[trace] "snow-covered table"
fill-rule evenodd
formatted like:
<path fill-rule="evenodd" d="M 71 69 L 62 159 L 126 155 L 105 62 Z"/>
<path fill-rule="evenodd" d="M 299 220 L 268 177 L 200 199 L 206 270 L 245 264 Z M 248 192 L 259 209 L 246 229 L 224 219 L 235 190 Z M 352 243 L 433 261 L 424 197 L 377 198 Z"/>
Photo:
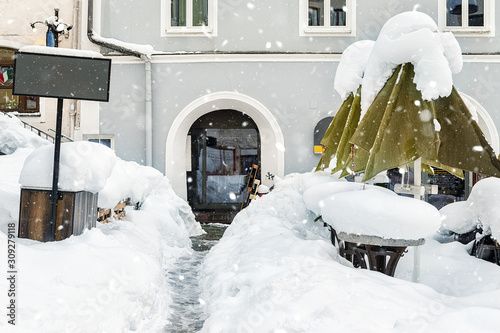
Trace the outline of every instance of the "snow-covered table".
<path fill-rule="evenodd" d="M 382 237 L 341 232 L 336 233 L 332 227 L 331 231 L 335 234 L 339 244 L 339 251 L 342 256 L 353 263 L 354 266 L 372 270 L 378 271 L 390 276 L 394 276 L 395 270 L 400 258 L 404 255 L 408 246 L 419 246 L 425 243 L 425 238 L 413 239 L 387 239 Z M 419 265 L 419 258 L 415 257 L 416 269 Z M 418 250 L 414 252 L 417 256 Z M 414 273 L 414 280 L 416 276 Z"/>
<path fill-rule="evenodd" d="M 310 186 L 305 192 L 303 196 L 306 206 L 332 228 L 332 243 L 335 243 L 335 236 L 341 243 L 341 253 L 355 265 L 376 270 L 384 273 L 393 276 L 398 261 L 405 252 L 408 246 L 415 246 L 414 274 L 413 280 L 418 283 L 419 267 L 419 253 L 418 246 L 424 244 L 424 239 L 438 230 L 441 223 L 441 215 L 435 207 L 423 201 L 401 196 L 385 188 L 360 183 L 333 181 Z M 333 230 L 339 233 L 337 236 Z"/>

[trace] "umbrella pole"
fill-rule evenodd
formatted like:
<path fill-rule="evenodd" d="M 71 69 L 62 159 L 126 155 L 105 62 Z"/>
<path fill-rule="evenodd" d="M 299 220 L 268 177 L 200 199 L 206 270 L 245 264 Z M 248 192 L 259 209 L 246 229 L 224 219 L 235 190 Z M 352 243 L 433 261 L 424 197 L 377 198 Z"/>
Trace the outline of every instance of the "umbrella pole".
<path fill-rule="evenodd" d="M 418 188 L 422 185 L 421 178 L 422 166 L 421 162 L 421 158 L 419 157 L 418 159 L 414 161 L 414 185 L 417 189 Z M 420 200 L 422 199 L 422 197 L 420 193 L 420 191 L 418 191 L 414 193 L 414 198 Z"/>

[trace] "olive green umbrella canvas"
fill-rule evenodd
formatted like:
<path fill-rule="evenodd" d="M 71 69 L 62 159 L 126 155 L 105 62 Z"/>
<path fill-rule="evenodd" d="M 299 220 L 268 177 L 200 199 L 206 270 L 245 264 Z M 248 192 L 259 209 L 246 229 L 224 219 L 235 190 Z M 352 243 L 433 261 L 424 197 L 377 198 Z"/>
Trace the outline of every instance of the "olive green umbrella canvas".
<path fill-rule="evenodd" d="M 359 124 L 344 122 L 345 127 L 339 136 L 341 121 L 336 122 L 335 117 L 323 141 L 327 151 L 331 147 L 332 154 L 337 154 L 338 163 L 335 172 L 341 165 L 345 175 L 353 163 L 357 172 L 364 171 L 363 181 L 370 179 L 382 171 L 406 165 L 421 157 L 425 170 L 432 166 L 444 169 L 458 176 L 462 176 L 462 170 L 470 171 L 500 177 L 500 162 L 454 87 L 450 96 L 431 101 L 424 100 L 413 81 L 414 73 L 413 64 L 407 63 L 398 67 L 391 76 L 368 109 Z M 345 150 L 351 143 L 357 148 L 353 159 Z M 351 118 L 355 119 L 354 103 L 350 103 Z M 350 137 L 348 145 L 340 139 L 344 136 Z M 331 141 L 330 134 L 335 133 L 335 139 Z M 335 142 L 336 146 L 329 146 L 329 142 Z M 345 114 L 343 109 L 343 119 L 348 119 Z"/>
<path fill-rule="evenodd" d="M 321 167 L 328 167 L 332 156 L 337 156 L 336 166 L 333 168 L 332 172 L 343 170 L 352 165 L 350 158 L 351 146 L 350 139 L 356 129 L 360 119 L 361 111 L 360 100 L 361 88 L 358 88 L 357 93 L 351 93 L 343 103 L 326 132 L 320 144 L 324 147 L 324 155 L 318 164 L 317 171 L 321 169 Z M 349 162 L 349 166 L 345 164 Z"/>

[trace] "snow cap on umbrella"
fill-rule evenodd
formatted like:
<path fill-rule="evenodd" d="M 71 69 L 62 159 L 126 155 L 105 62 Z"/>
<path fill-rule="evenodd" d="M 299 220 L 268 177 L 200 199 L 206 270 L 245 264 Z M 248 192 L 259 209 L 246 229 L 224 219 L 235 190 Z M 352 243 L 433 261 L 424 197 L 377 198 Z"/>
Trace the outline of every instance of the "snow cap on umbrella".
<path fill-rule="evenodd" d="M 342 54 L 340 62 L 338 66 L 334 82 L 334 88 L 340 95 L 343 101 L 347 99 L 349 95 L 355 93 L 358 89 L 362 82 L 366 65 L 375 42 L 370 40 L 363 40 L 354 43 L 347 47 Z"/>
<path fill-rule="evenodd" d="M 400 64 L 410 63 L 414 64 L 415 74 L 414 81 L 424 100 L 434 100 L 440 97 L 446 97 L 450 95 L 452 88 L 452 75 L 462 71 L 462 56 L 460 46 L 451 32 L 440 33 L 434 20 L 424 13 L 413 11 L 399 14 L 388 20 L 382 29 L 376 41 L 367 63 L 362 84 L 361 106 L 364 114 L 386 82 Z"/>

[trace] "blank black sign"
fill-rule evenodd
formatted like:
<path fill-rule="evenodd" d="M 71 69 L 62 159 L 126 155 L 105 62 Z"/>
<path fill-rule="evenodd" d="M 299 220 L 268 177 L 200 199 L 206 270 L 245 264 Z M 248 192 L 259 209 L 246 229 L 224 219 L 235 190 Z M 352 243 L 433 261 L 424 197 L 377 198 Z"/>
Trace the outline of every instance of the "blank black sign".
<path fill-rule="evenodd" d="M 100 101 L 107 102 L 109 99 L 109 88 L 111 59 L 82 57 L 22 52 L 16 52 L 15 58 L 13 92 L 14 95 L 20 95 Z"/>

